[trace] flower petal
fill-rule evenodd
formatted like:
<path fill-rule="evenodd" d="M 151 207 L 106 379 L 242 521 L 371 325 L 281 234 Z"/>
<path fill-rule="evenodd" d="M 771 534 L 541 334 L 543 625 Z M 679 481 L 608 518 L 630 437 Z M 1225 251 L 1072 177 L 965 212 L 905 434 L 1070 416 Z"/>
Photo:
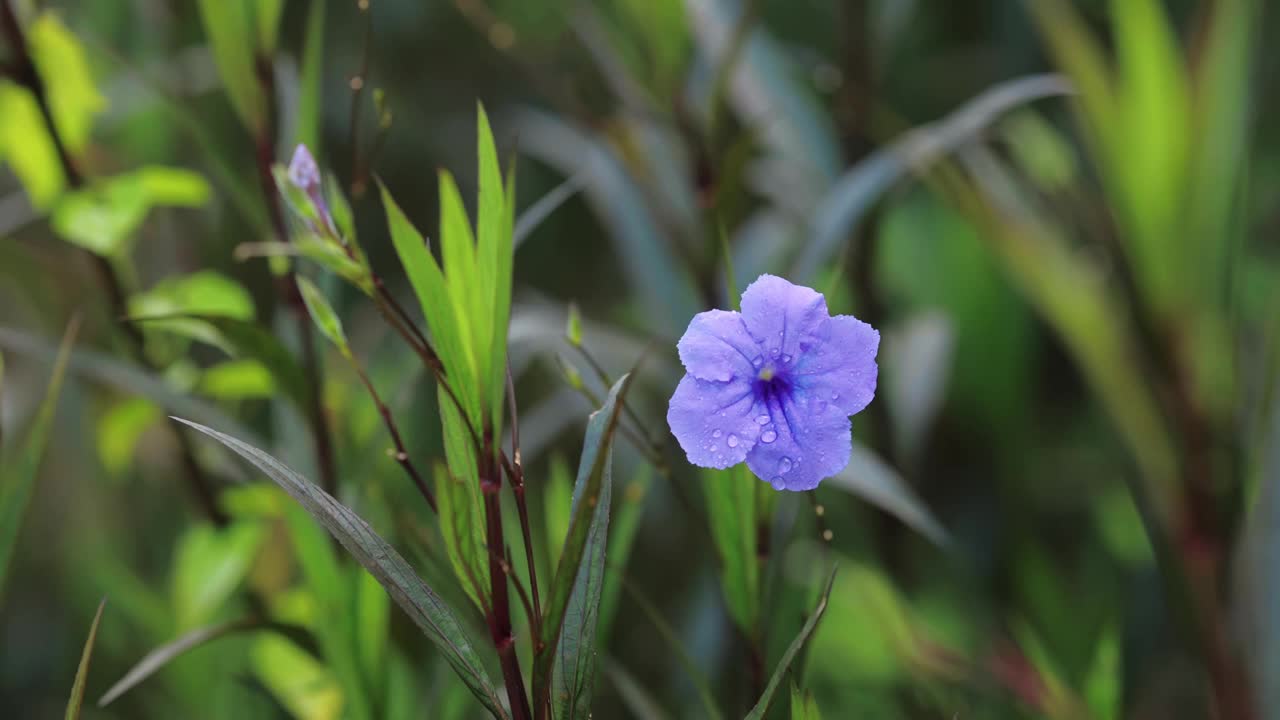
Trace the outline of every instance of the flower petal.
<path fill-rule="evenodd" d="M 736 377 L 749 377 L 755 374 L 751 359 L 760 357 L 761 351 L 748 332 L 739 313 L 719 310 L 712 310 L 700 313 L 693 318 L 678 345 L 680 359 L 688 373 L 701 380 L 728 381 Z"/>
<path fill-rule="evenodd" d="M 821 480 L 836 474 L 848 464 L 851 452 L 851 422 L 839 407 L 807 396 L 804 390 L 798 389 L 790 396 L 773 397 L 768 400 L 768 412 L 771 422 L 763 426 L 759 441 L 746 458 L 752 472 L 779 490 L 803 491 L 815 488 Z"/>
<path fill-rule="evenodd" d="M 863 410 L 873 398 L 877 384 L 878 368 L 875 360 L 879 343 L 879 333 L 868 324 L 850 316 L 841 315 L 832 318 L 826 338 L 814 344 L 797 362 L 790 375 L 798 387 L 806 390 L 814 403 L 829 401 L 848 416 Z"/>
<path fill-rule="evenodd" d="M 716 382 L 701 380 L 691 375 L 684 375 L 671 399 L 667 419 L 669 426 L 692 464 L 702 467 L 723 469 L 741 462 L 756 443 L 762 428 L 754 419 L 763 414 L 763 407 L 757 401 L 748 381 Z"/>
<path fill-rule="evenodd" d="M 767 274 L 761 276 L 746 289 L 742 296 L 742 313 L 747 329 L 758 345 L 766 350 L 768 358 L 785 365 L 791 363 L 825 335 L 829 316 L 825 299 L 822 294 L 806 287 L 795 285 L 782 278 Z"/>

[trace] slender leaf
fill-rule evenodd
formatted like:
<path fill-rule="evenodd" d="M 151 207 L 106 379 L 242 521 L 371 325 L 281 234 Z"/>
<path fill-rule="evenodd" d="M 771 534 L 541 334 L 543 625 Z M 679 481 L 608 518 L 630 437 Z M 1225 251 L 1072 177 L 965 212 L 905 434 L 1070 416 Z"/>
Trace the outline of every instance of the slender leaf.
<path fill-rule="evenodd" d="M 65 713 L 65 720 L 79 720 L 84 698 L 86 681 L 99 626 L 106 603 L 106 599 L 104 596 L 98 607 L 83 649 L 72 690 Z"/>
<path fill-rule="evenodd" d="M 309 314 L 321 333 L 341 351 L 343 355 L 349 357 L 351 353 L 341 321 L 321 291 L 306 276 L 296 275 L 296 281 Z"/>
<path fill-rule="evenodd" d="M 816 628 L 827 606 L 835 576 L 836 570 L 833 568 L 820 598 L 814 610 L 799 633 L 782 656 L 760 699 L 744 720 L 762 720 L 769 710 L 778 687 L 787 675 L 792 664 Z"/>
<path fill-rule="evenodd" d="M 107 100 L 98 90 L 94 81 L 93 70 L 82 44 L 61 20 L 58 13 L 45 11 L 27 28 L 27 37 L 33 59 L 45 83 L 52 117 L 60 138 L 70 152 L 77 153 L 83 150 L 89 138 L 94 117 L 107 108 Z"/>
<path fill-rule="evenodd" d="M 69 323 L 56 356 L 45 395 L 23 447 L 12 449 L 18 457 L 9 457 L 7 449 L 0 459 L 0 526 L 0 592 L 3 591 L 19 534 L 36 482 L 39 468 L 47 446 L 65 373 L 79 326 L 77 317 Z"/>
<path fill-rule="evenodd" d="M 743 465 L 725 470 L 704 470 L 702 483 L 707 502 L 708 520 L 719 558 L 721 584 L 730 615 L 741 631 L 749 638 L 757 634 L 760 606 L 760 567 L 757 561 L 756 513 L 755 509 L 757 485 L 761 482 Z"/>
<path fill-rule="evenodd" d="M 258 56 L 257 47 L 259 40 L 254 19 L 254 0 L 198 0 L 200 14 L 219 73 L 232 105 L 251 135 L 257 136 L 265 130 L 267 101 L 256 75 L 255 66 Z"/>
<path fill-rule="evenodd" d="M 608 547 L 609 558 L 603 595 L 600 604 L 600 619 L 598 635 L 607 640 L 614 621 L 622 587 L 622 576 L 637 535 L 653 475 L 651 468 L 646 463 L 638 468 L 632 480 L 626 484 L 618 501 L 611 525 Z"/>
<path fill-rule="evenodd" d="M 225 636 L 239 632 L 263 628 L 268 624 L 254 618 L 243 618 L 237 620 L 196 628 L 167 643 L 156 648 L 148 653 L 136 664 L 99 699 L 97 704 L 100 708 L 106 706 L 162 669 L 171 662 L 189 651 Z"/>
<path fill-rule="evenodd" d="M 31 92 L 26 88 L 8 80 L 0 80 L 0 160 L 5 161 L 20 181 L 35 210 L 47 210 L 62 196 L 66 181 L 56 149 L 39 106 Z"/>
<path fill-rule="evenodd" d="M 950 542 L 947 532 L 901 476 L 874 452 L 865 446 L 855 442 L 849 463 L 844 470 L 827 480 L 829 484 L 862 498 L 892 515 L 939 546 L 946 547 Z"/>
<path fill-rule="evenodd" d="M 606 655 L 601 657 L 601 667 L 612 682 L 622 702 L 637 720 L 666 720 L 669 715 L 647 689 L 621 664 Z"/>
<path fill-rule="evenodd" d="M 516 222 L 513 231 L 513 247 L 518 249 L 539 226 L 556 210 L 583 189 L 585 179 L 579 175 L 574 175 L 567 178 L 541 198 L 522 212 Z"/>
<path fill-rule="evenodd" d="M 614 384 L 604 405 L 592 415 L 588 423 L 575 488 L 575 500 L 568 531 L 550 590 L 550 595 L 542 620 L 542 636 L 547 646 L 535 656 L 533 678 L 535 706 L 544 703 L 549 696 L 554 661 L 558 656 L 558 644 L 566 626 L 566 617 L 574 589 L 588 562 L 587 546 L 604 485 L 611 482 L 611 447 L 632 375 L 627 374 Z"/>
<path fill-rule="evenodd" d="M 435 473 L 436 496 L 439 506 L 440 533 L 443 537 L 450 563 L 461 586 L 479 609 L 485 606 L 487 594 L 483 580 L 487 577 L 487 554 L 485 550 L 483 517 L 477 493 L 469 486 L 478 485 L 478 478 L 473 475 L 456 475 L 438 464 Z M 446 439 L 448 453 L 466 452 L 467 458 L 463 462 L 474 468 L 474 461 L 469 450 L 471 443 L 465 435 L 452 432 L 452 439 Z M 442 415 L 449 414 L 455 416 L 445 423 L 456 427 L 460 422 L 450 402 L 446 400 L 441 405 Z"/>
<path fill-rule="evenodd" d="M 821 714 L 811 690 L 801 690 L 793 677 L 790 684 L 791 692 L 791 720 L 821 720 Z"/>
<path fill-rule="evenodd" d="M 239 440 L 199 424 L 175 418 L 179 421 L 215 439 L 254 465 L 287 492 L 339 541 L 357 561 L 379 581 L 397 604 L 439 648 L 446 659 L 480 702 L 496 717 L 505 718 L 506 713 L 477 653 L 450 609 L 415 573 L 399 553 L 374 532 L 364 520 L 315 485 L 269 455 Z"/>

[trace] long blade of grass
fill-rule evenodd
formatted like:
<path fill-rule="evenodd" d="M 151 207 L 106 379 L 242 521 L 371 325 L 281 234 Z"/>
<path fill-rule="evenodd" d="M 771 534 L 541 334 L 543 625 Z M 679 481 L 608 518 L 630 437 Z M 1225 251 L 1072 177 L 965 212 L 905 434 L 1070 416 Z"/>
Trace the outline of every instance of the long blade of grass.
<path fill-rule="evenodd" d="M 107 599 L 104 597 L 98 607 L 83 649 L 77 672 L 65 714 L 65 720 L 78 720 L 81 712 L 89 666 L 99 626 Z"/>
<path fill-rule="evenodd" d="M 873 450 L 854 442 L 850 461 L 845 469 L 827 481 L 834 486 L 859 497 L 887 512 L 940 547 L 947 547 L 950 541 L 948 533 L 928 508 L 896 470 L 886 463 Z"/>
<path fill-rule="evenodd" d="M 516 249 L 556 210 L 583 189 L 585 183 L 582 175 L 576 174 L 566 179 L 522 212 L 516 221 L 513 233 L 513 244 Z"/>
<path fill-rule="evenodd" d="M 329 531 L 365 569 L 377 579 L 396 603 L 439 649 L 458 675 L 493 716 L 504 719 L 507 715 L 476 651 L 450 608 L 414 571 L 399 553 L 376 533 L 363 519 L 312 483 L 270 455 L 233 437 L 196 423 L 174 418 L 218 441 L 258 468 L 306 509 L 310 515 Z"/>
<path fill-rule="evenodd" d="M 815 630 L 827 606 L 831 591 L 835 578 L 836 571 L 834 567 L 826 583 L 825 588 L 813 612 L 781 658 L 775 671 L 757 704 L 746 717 L 745 720 L 760 720 L 765 717 L 771 706 L 778 687 L 786 677 L 793 662 Z"/>
<path fill-rule="evenodd" d="M 0 591 L 3 590 L 20 528 L 34 488 L 40 464 L 45 452 L 72 346 L 78 332 L 79 322 L 77 317 L 68 325 L 54 362 L 49 384 L 24 447 L 14 451 L 20 454 L 15 458 L 3 457 L 0 463 Z"/>

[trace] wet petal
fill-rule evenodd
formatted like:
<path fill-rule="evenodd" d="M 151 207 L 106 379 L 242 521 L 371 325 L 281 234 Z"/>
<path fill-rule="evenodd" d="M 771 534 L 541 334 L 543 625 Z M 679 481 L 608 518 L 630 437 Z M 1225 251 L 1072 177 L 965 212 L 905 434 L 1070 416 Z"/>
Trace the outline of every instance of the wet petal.
<path fill-rule="evenodd" d="M 850 316 L 841 315 L 831 318 L 827 337 L 814 345 L 797 362 L 790 374 L 797 386 L 806 390 L 809 401 L 816 405 L 828 401 L 849 416 L 860 411 L 873 399 L 877 383 L 878 369 L 875 359 L 879 343 L 879 333 L 868 324 Z"/>
<path fill-rule="evenodd" d="M 753 358 L 759 358 L 762 353 L 747 331 L 740 313 L 718 310 L 712 310 L 695 315 L 678 345 L 679 356 L 687 372 L 697 378 L 712 381 L 728 381 L 736 377 L 746 378 L 754 375 Z"/>
<path fill-rule="evenodd" d="M 753 393 L 751 384 L 747 381 L 715 382 L 702 380 L 687 374 L 681 381 L 671 399 L 667 417 L 668 424 L 692 464 L 710 468 L 726 468 L 741 462 L 756 444 L 762 427 L 753 419 L 763 412 Z"/>
<path fill-rule="evenodd" d="M 770 275 L 762 275 L 746 289 L 742 296 L 742 313 L 746 327 L 759 346 L 766 350 L 766 361 L 771 360 L 782 365 L 788 365 L 826 335 L 829 318 L 828 310 L 823 295 L 809 288 L 795 285 L 782 278 Z"/>
<path fill-rule="evenodd" d="M 837 407 L 807 396 L 803 390 L 797 390 L 792 396 L 770 398 L 767 404 L 769 420 L 762 428 L 759 442 L 747 456 L 747 463 L 752 472 L 779 490 L 801 491 L 815 488 L 821 480 L 836 474 L 848 464 L 851 452 L 851 425 L 848 417 Z"/>

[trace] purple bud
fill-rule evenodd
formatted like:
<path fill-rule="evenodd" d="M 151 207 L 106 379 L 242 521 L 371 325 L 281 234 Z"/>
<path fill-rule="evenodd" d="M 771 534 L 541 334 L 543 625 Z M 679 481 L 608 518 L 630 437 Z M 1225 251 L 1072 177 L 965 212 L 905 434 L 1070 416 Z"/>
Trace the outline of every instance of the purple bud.
<path fill-rule="evenodd" d="M 321 179 L 319 168 L 313 157 L 305 145 L 299 144 L 294 153 L 288 169 L 289 180 L 298 188 L 310 194 L 319 190 Z"/>

